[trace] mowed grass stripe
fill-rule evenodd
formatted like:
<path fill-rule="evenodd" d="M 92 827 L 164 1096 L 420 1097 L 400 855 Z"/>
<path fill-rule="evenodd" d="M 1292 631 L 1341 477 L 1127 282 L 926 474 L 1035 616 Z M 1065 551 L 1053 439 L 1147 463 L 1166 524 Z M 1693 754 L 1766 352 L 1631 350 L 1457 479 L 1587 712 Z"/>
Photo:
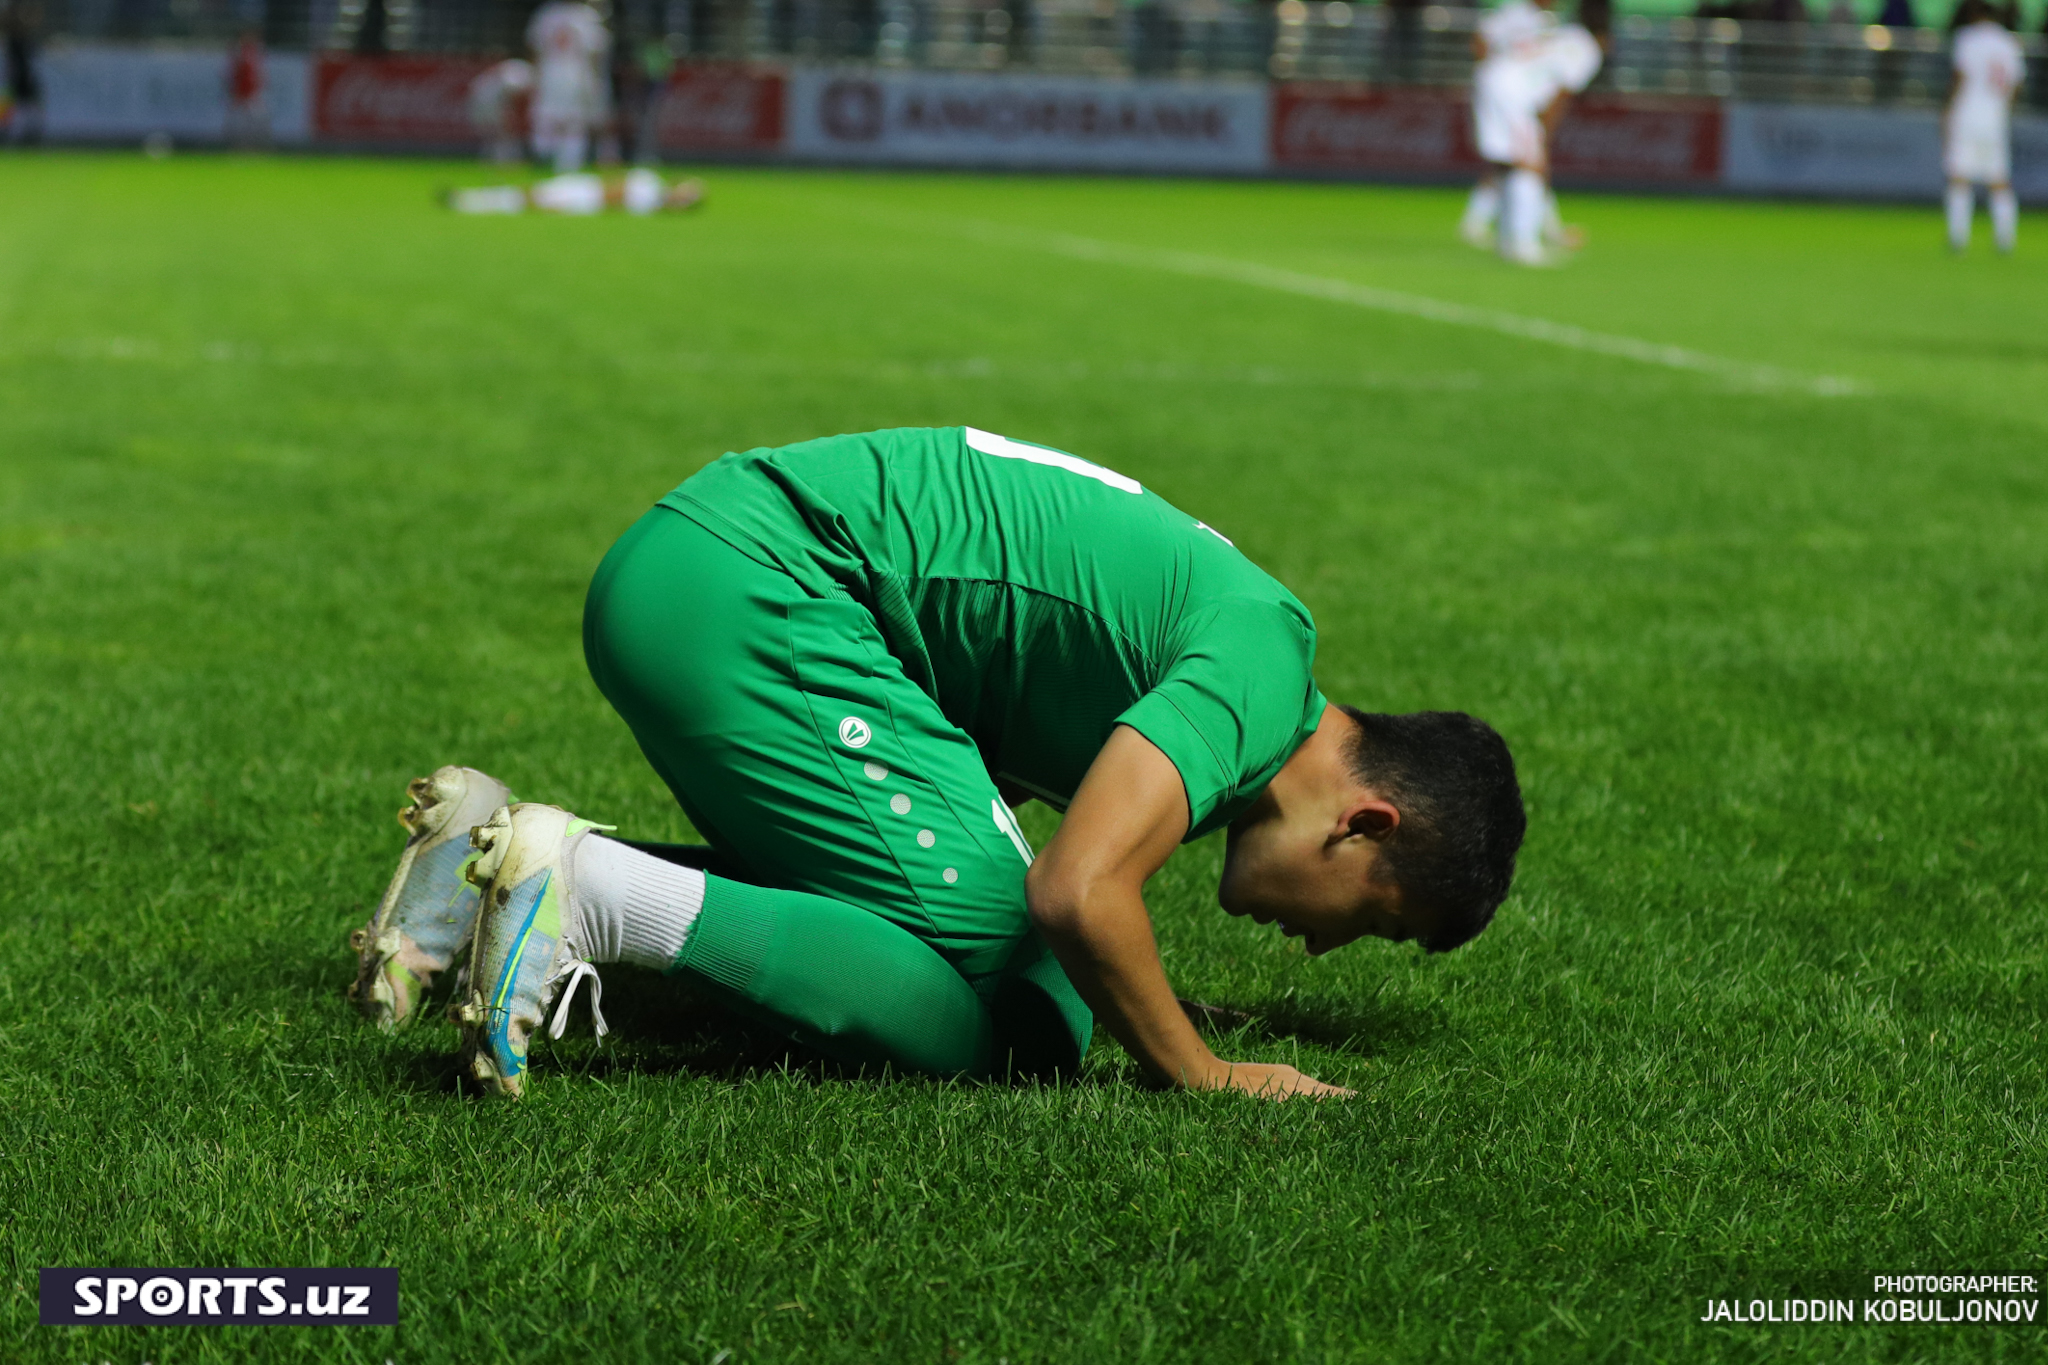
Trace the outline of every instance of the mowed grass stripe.
<path fill-rule="evenodd" d="M 1792 389 L 1826 398 L 1862 392 L 1858 381 L 1834 375 L 1806 376 L 1782 368 L 1730 359 L 1673 345 L 1594 331 L 1570 324 L 1493 309 L 1483 308 L 1259 264 L 1185 252 L 1142 248 L 1067 234 L 1026 234 L 994 224 L 976 224 L 970 234 L 979 239 L 1029 246 L 1074 258 L 1160 270 L 1207 279 L 1232 282 L 1451 325 L 1478 328 L 1521 339 L 1676 369 L 1698 372 L 1751 387 Z"/>
<path fill-rule="evenodd" d="M 1747 388 L 1788 390 L 1823 397 L 1840 397 L 1870 392 L 1867 385 L 1845 376 L 1804 374 L 1777 366 L 1729 358 L 1669 343 L 1660 343 L 1494 308 L 1481 307 L 1254 262 L 1179 250 L 1135 245 L 1067 233 L 1042 232 L 985 220 L 931 217 L 914 219 L 886 211 L 882 216 L 977 241 L 1059 255 L 1073 259 L 1159 271 L 1270 290 L 1454 326 L 1474 328 L 1524 340 L 1710 376 Z"/>

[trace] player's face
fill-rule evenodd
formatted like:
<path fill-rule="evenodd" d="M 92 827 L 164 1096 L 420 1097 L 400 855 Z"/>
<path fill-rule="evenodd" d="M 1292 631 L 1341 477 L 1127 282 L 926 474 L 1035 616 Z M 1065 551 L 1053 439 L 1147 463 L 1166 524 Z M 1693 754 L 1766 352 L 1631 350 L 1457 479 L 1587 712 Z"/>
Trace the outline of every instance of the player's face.
<path fill-rule="evenodd" d="M 1227 913 L 1278 926 L 1285 936 L 1301 938 L 1309 955 L 1320 955 L 1365 936 L 1403 941 L 1427 931 L 1415 907 L 1403 907 L 1399 887 L 1372 879 L 1380 852 L 1378 843 L 1362 834 L 1348 835 L 1304 807 L 1293 810 L 1271 789 L 1230 826 L 1218 899 Z"/>

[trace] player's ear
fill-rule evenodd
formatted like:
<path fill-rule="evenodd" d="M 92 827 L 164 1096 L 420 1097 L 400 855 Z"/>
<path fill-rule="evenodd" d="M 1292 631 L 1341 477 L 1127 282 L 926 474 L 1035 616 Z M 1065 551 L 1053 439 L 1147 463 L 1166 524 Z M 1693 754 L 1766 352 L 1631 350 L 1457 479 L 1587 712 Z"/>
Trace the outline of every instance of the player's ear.
<path fill-rule="evenodd" d="M 1364 836 L 1376 842 L 1384 841 L 1399 826 L 1401 818 L 1400 811 L 1393 803 L 1374 795 L 1363 795 L 1352 803 L 1345 816 L 1345 826 L 1349 834 Z"/>

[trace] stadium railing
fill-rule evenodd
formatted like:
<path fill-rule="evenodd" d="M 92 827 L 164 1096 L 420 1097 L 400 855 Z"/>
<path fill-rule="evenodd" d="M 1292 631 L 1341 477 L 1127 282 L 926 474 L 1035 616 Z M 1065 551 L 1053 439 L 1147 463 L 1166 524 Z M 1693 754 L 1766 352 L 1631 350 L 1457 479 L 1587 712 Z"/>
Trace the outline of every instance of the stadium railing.
<path fill-rule="evenodd" d="M 1446 87 L 1463 86 L 1471 75 L 1470 36 L 1480 12 L 1473 8 L 1294 0 L 1242 5 L 1217 0 L 619 0 L 610 17 L 624 53 L 657 42 L 678 58 L 821 62 L 932 69 L 1146 76 L 1231 76 Z M 1947 33 L 1929 28 L 1624 15 L 1614 22 L 1610 54 L 1594 90 L 1787 103 L 1933 105 L 1945 99 L 1949 78 Z M 483 53 L 520 51 L 527 6 L 495 0 L 270 0 L 97 0 L 43 0 L 45 37 L 89 40 L 224 41 L 253 27 L 279 49 Z M 2034 102 L 2048 105 L 2048 68 L 2041 34 L 2027 34 Z"/>

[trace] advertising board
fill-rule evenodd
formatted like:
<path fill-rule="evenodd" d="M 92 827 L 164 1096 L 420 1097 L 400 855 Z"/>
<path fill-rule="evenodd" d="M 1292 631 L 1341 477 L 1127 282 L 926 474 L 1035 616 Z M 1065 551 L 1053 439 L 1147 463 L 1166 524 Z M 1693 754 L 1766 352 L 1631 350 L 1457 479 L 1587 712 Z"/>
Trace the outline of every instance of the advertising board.
<path fill-rule="evenodd" d="M 1354 86 L 1282 83 L 1275 86 L 1271 152 L 1273 169 L 1349 174 L 1470 175 L 1481 165 L 1472 142 L 1469 104 L 1462 93 L 1422 88 L 1363 88 Z M 1575 102 L 1559 129 L 1554 148 L 1554 173 L 1561 181 L 1635 183 L 1710 183 L 1720 174 L 1721 130 L 1719 107 L 1714 103 L 1594 96 Z"/>
<path fill-rule="evenodd" d="M 1742 192 L 1927 199 L 1939 195 L 1943 184 L 1941 114 L 1931 109 L 1732 103 L 1728 108 L 1723 187 Z M 2023 200 L 2048 200 L 2048 119 L 2024 115 L 2013 119 L 2013 184 Z"/>
<path fill-rule="evenodd" d="M 1935 110 L 1737 103 L 1728 108 L 1723 184 L 1741 192 L 1839 193 L 1921 197 L 1938 195 L 1942 185 L 1940 116 Z"/>
<path fill-rule="evenodd" d="M 1259 174 L 1267 168 L 1268 95 L 1265 84 L 976 73 L 799 68 L 790 75 L 788 151 L 804 159 L 868 163 Z"/>
<path fill-rule="evenodd" d="M 1723 142 L 1723 106 L 1716 101 L 1665 99 L 1637 96 L 1592 95 L 1574 101 L 1556 131 L 1552 152 L 1552 173 L 1559 181 L 1643 184 L 1712 184 L 1721 174 Z"/>
<path fill-rule="evenodd" d="M 1462 96 L 1446 91 L 1293 82 L 1274 85 L 1270 156 L 1276 170 L 1313 170 L 1355 174 L 1392 173 L 1436 174 L 1475 171 L 1480 163 L 1472 146 L 1469 105 Z"/>
<path fill-rule="evenodd" d="M 468 111 L 469 84 L 492 63 L 492 58 L 449 56 L 368 56 L 328 54 L 320 56 L 314 72 L 313 127 L 320 140 L 347 143 L 390 143 L 452 148 L 471 146 L 477 139 Z"/>
<path fill-rule="evenodd" d="M 780 148 L 784 132 L 785 78 L 779 70 L 727 64 L 692 64 L 677 67 L 664 91 L 655 115 L 659 147 L 668 152 L 715 151 L 771 152 Z"/>
<path fill-rule="evenodd" d="M 128 45 L 53 43 L 43 52 L 40 65 L 45 85 L 45 135 L 55 141 L 95 141 L 138 139 L 155 133 L 195 142 L 216 143 L 225 140 L 228 114 L 227 77 L 230 51 L 224 46 L 161 49 Z M 264 100 L 272 140 L 285 143 L 302 142 L 309 136 L 308 58 L 298 53 L 269 53 L 264 60 Z"/>

